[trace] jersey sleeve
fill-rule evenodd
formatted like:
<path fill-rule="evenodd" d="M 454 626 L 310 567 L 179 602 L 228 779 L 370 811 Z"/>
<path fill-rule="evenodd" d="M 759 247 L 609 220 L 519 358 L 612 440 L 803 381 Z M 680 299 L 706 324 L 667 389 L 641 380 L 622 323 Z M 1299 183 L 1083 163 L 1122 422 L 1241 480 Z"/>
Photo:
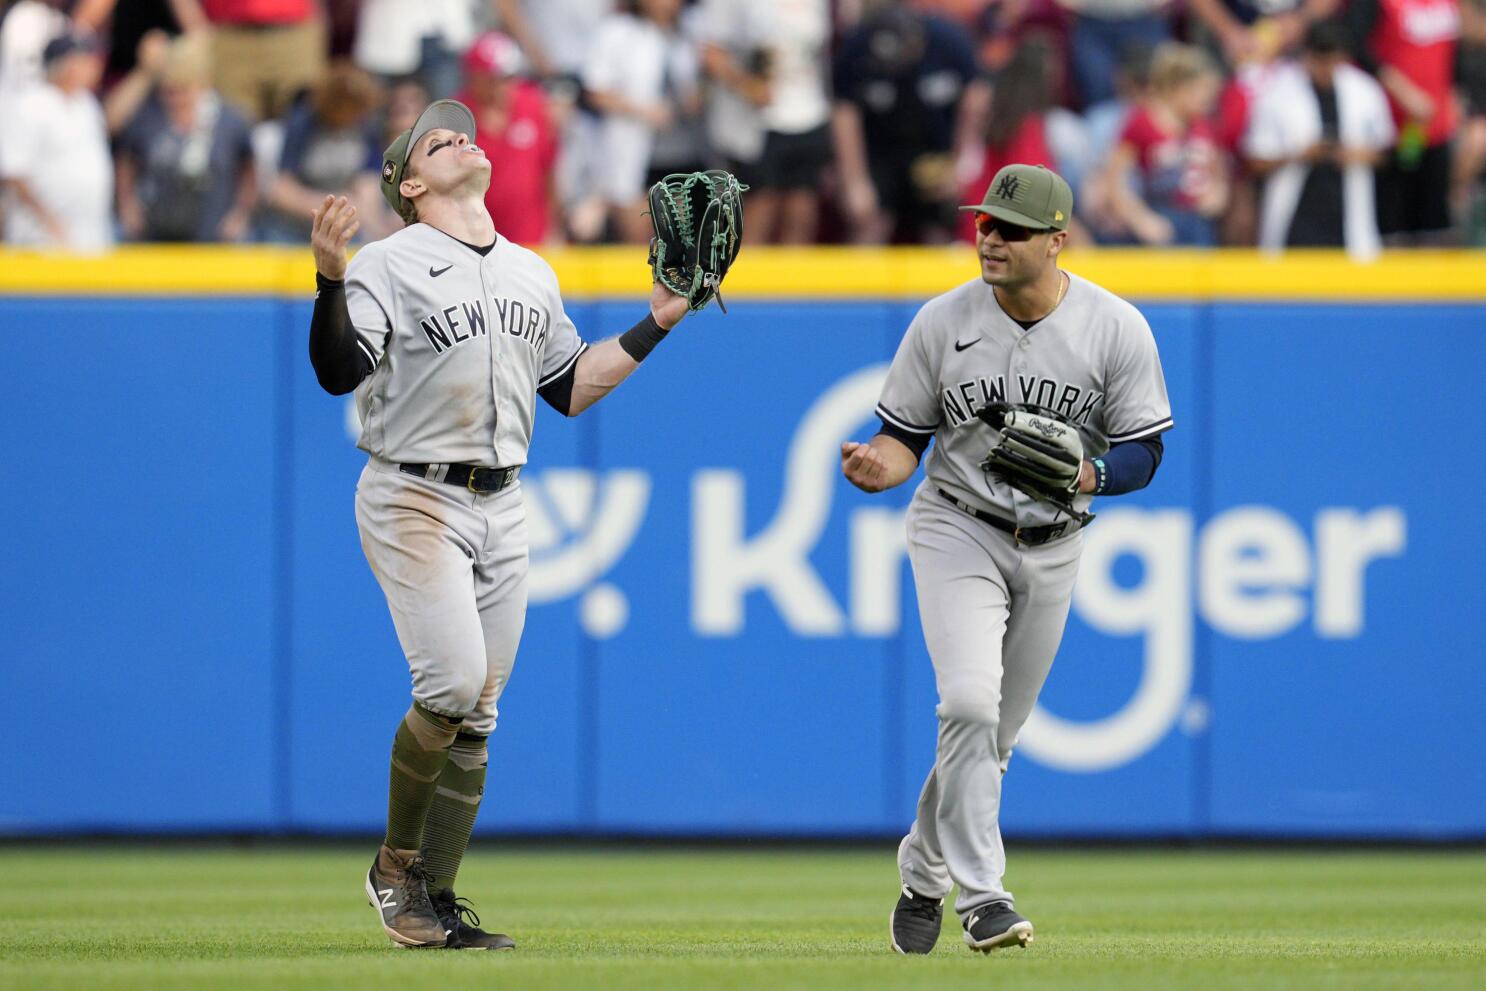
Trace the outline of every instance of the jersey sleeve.
<path fill-rule="evenodd" d="M 903 432 L 926 437 L 935 434 L 942 416 L 937 385 L 937 359 L 933 358 L 928 344 L 925 311 L 921 309 L 908 328 L 891 364 L 876 410 L 877 415 L 887 424 Z"/>
<path fill-rule="evenodd" d="M 1107 388 L 1103 414 L 1105 430 L 1111 445 L 1151 437 L 1171 428 L 1173 423 L 1164 376 L 1154 338 L 1146 320 L 1131 306 L 1128 315 L 1123 317 L 1106 378 Z"/>
<path fill-rule="evenodd" d="M 537 386 L 539 390 L 571 373 L 578 359 L 588 346 L 581 338 L 574 323 L 565 312 L 555 274 L 552 273 L 552 312 L 556 314 L 550 333 L 543 347 Z"/>
<path fill-rule="evenodd" d="M 351 260 L 347 269 L 345 284 L 346 301 L 352 324 L 356 333 L 357 345 L 370 360 L 374 368 L 379 363 L 392 331 L 392 295 L 386 261 L 386 252 L 378 244 L 364 247 Z"/>

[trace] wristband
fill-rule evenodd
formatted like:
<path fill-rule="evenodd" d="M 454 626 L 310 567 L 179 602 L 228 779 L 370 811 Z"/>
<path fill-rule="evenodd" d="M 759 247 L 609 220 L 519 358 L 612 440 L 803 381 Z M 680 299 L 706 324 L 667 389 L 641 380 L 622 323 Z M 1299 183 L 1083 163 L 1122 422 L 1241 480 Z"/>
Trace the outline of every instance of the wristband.
<path fill-rule="evenodd" d="M 332 289 L 339 289 L 344 287 L 344 280 L 334 280 L 326 277 L 317 271 L 316 274 L 316 282 L 317 290 L 322 291 Z"/>
<path fill-rule="evenodd" d="M 647 312 L 644 319 L 618 337 L 618 342 L 622 349 L 636 362 L 642 362 L 660 341 L 668 334 L 669 330 L 660 327 L 656 322 L 652 313 Z"/>
<path fill-rule="evenodd" d="M 1108 478 L 1108 470 L 1103 458 L 1095 458 L 1090 460 L 1095 472 L 1095 486 L 1093 492 L 1095 494 L 1102 493 L 1107 486 Z"/>

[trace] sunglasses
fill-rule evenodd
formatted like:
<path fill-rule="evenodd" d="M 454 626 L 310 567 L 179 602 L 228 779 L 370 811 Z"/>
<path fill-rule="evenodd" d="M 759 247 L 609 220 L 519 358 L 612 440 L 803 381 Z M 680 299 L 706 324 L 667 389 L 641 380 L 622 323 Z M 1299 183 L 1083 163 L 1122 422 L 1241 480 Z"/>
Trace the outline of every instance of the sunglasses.
<path fill-rule="evenodd" d="M 1030 228 L 1008 222 L 986 213 L 978 213 L 976 217 L 976 227 L 981 236 L 989 236 L 994 229 L 1004 242 L 1025 242 L 1035 235 L 1052 232 L 1053 228 Z"/>

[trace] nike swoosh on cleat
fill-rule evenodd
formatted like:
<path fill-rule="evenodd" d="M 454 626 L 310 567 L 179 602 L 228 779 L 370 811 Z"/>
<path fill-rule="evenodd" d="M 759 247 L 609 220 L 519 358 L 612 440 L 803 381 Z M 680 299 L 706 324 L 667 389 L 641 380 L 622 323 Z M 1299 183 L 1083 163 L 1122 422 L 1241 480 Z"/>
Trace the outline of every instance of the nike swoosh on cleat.
<path fill-rule="evenodd" d="M 436 269 L 431 266 L 429 272 L 430 277 L 437 277 L 443 274 L 452 268 L 452 263 L 442 268 Z"/>
<path fill-rule="evenodd" d="M 955 347 L 956 352 L 960 352 L 967 349 L 980 341 L 982 338 L 977 338 L 966 344 L 960 344 L 957 340 Z"/>

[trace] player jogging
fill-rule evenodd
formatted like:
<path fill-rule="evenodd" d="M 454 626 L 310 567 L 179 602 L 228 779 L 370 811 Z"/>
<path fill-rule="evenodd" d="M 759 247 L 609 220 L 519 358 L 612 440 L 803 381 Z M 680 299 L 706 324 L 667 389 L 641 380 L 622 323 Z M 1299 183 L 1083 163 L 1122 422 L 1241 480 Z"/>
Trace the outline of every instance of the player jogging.
<path fill-rule="evenodd" d="M 1001 783 L 1018 737 L 1050 669 L 1065 625 L 1092 495 L 1131 492 L 1148 484 L 1162 459 L 1161 433 L 1173 424 L 1153 334 L 1141 314 L 1123 299 L 1057 266 L 1073 207 L 1068 183 L 1046 168 L 1017 164 L 999 170 L 975 212 L 981 276 L 927 302 L 912 321 L 891 365 L 877 409 L 882 428 L 867 444 L 843 443 L 842 472 L 857 487 L 876 493 L 910 479 L 931 439 L 935 441 L 907 515 L 907 540 L 924 634 L 939 693 L 936 759 L 919 798 L 915 823 L 898 848 L 901 894 L 891 917 L 891 944 L 899 953 L 930 953 L 940 933 L 943 897 L 958 884 L 956 907 L 968 946 L 981 951 L 1032 941 L 1033 924 L 1015 911 L 1012 894 L 1003 885 L 1005 858 L 999 827 Z M 1108 438 L 1103 457 L 1085 458 L 1077 434 Z"/>
<path fill-rule="evenodd" d="M 358 225 L 347 199 L 328 197 L 314 215 L 313 243 L 318 289 L 310 333 L 310 356 L 321 386 L 336 396 L 355 390 L 362 428 L 358 446 L 370 456 L 358 483 L 355 506 L 363 551 L 385 594 L 412 676 L 412 704 L 394 734 L 386 838 L 365 878 L 366 892 L 388 937 L 405 946 L 499 949 L 515 946 L 509 936 L 487 933 L 453 887 L 483 793 L 488 742 L 522 631 L 527 603 L 528 538 L 518 476 L 527 459 L 536 395 L 567 416 L 577 415 L 614 389 L 688 311 L 689 301 L 656 284 L 644 319 L 617 338 L 588 347 L 565 313 L 554 271 L 539 256 L 497 234 L 484 204 L 491 166 L 475 142 L 475 120 L 464 105 L 446 99 L 431 104 L 384 153 L 382 192 L 408 226 L 346 260 L 346 247 Z"/>

